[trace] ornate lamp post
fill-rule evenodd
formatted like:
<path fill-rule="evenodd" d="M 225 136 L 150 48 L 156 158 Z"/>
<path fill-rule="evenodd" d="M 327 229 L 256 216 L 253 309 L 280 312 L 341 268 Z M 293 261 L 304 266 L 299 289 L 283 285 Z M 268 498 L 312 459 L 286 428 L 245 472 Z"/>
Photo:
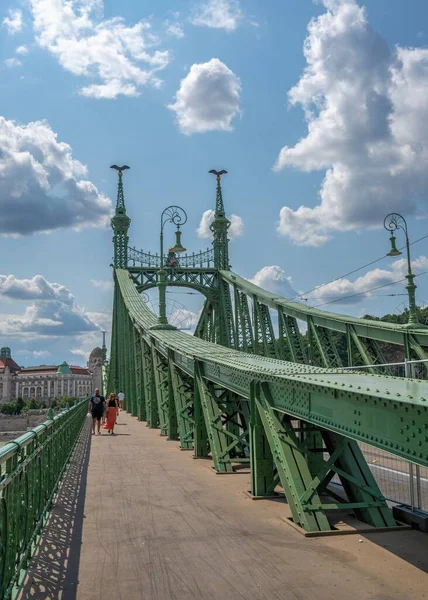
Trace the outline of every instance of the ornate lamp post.
<path fill-rule="evenodd" d="M 408 272 L 406 276 L 408 283 L 406 287 L 409 299 L 409 316 L 407 326 L 412 327 L 425 328 L 426 326 L 420 323 L 419 324 L 416 307 L 415 291 L 417 287 L 414 283 L 414 275 L 411 268 L 410 247 L 406 220 L 399 213 L 391 213 L 386 216 L 384 220 L 384 226 L 386 230 L 391 232 L 390 240 L 391 244 L 391 248 L 387 255 L 388 256 L 395 257 L 401 255 L 401 251 L 396 248 L 396 239 L 393 233 L 398 229 L 402 229 L 405 234 Z"/>
<path fill-rule="evenodd" d="M 164 237 L 163 233 L 165 224 L 170 222 L 177 226 L 176 235 L 176 241 L 174 247 L 169 249 L 169 253 L 173 255 L 183 252 L 186 250 L 181 243 L 181 232 L 180 227 L 187 222 L 187 214 L 181 207 L 175 206 L 169 206 L 162 212 L 161 219 L 160 242 L 160 269 L 158 275 L 159 307 L 159 313 L 158 324 L 152 329 L 174 329 L 176 328 L 168 323 L 166 315 L 166 274 L 164 260 Z"/>

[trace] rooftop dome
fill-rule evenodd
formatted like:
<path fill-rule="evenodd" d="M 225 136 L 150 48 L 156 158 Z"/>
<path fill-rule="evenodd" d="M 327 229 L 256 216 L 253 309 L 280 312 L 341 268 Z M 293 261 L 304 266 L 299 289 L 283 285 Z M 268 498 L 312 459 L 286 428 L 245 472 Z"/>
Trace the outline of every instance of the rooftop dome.
<path fill-rule="evenodd" d="M 6 359 L 11 358 L 11 349 L 8 347 L 2 347 L 0 350 L 0 358 L 2 359 Z"/>
<path fill-rule="evenodd" d="M 102 349 L 99 347 L 95 347 L 90 354 L 89 359 L 90 362 L 92 360 L 90 359 L 98 358 L 102 358 Z"/>
<path fill-rule="evenodd" d="M 61 365 L 58 366 L 57 373 L 60 374 L 72 374 L 72 373 L 69 366 L 65 360 Z"/>

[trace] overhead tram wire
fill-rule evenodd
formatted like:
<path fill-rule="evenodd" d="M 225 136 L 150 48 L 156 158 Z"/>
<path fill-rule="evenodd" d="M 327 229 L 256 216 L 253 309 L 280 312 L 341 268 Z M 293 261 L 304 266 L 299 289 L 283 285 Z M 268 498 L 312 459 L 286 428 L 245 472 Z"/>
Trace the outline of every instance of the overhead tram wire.
<path fill-rule="evenodd" d="M 292 300 L 296 300 L 302 298 L 305 300 L 309 300 L 306 296 L 330 284 L 340 280 L 359 271 L 376 263 L 388 257 L 384 255 L 366 264 L 343 275 L 318 286 L 310 290 L 292 298 Z M 415 244 L 423 240 L 428 238 L 428 234 L 424 236 L 413 241 L 409 245 Z M 404 247 L 399 248 L 400 251 L 406 248 L 406 246 L 402 246 Z"/>
<path fill-rule="evenodd" d="M 315 305 L 311 308 L 316 308 L 349 299 L 380 289 L 405 281 L 406 277 L 379 286 L 350 295 L 349 296 L 339 297 L 330 301 Z M 428 274 L 428 271 L 427 271 L 414 275 L 415 278 Z"/>

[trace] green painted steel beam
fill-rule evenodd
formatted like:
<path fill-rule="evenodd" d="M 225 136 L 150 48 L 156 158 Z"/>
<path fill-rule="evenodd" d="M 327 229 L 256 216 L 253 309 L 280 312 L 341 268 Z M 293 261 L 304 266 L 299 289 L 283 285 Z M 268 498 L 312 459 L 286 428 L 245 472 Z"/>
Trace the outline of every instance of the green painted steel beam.
<path fill-rule="evenodd" d="M 428 347 L 428 329 L 409 329 L 405 326 L 347 316 L 342 314 L 332 313 L 287 300 L 277 294 L 264 290 L 238 275 L 230 271 L 221 271 L 221 277 L 231 285 L 236 287 L 248 296 L 257 298 L 258 301 L 276 310 L 280 307 L 289 315 L 305 322 L 311 317 L 314 325 L 347 334 L 346 325 L 352 325 L 356 334 L 360 337 L 364 337 L 384 342 L 396 344 L 404 346 L 407 336 L 411 336 L 411 343 L 419 347 L 423 346 Z"/>
<path fill-rule="evenodd" d="M 362 441 L 424 466 L 428 466 L 428 383 L 424 381 L 363 374 L 340 370 L 328 370 L 306 365 L 299 365 L 261 356 L 250 355 L 231 349 L 212 344 L 177 331 L 154 331 L 149 328 L 156 323 L 156 316 L 145 306 L 126 270 L 117 270 L 116 275 L 124 302 L 135 323 L 151 341 L 158 351 L 166 353 L 170 348 L 174 353 L 174 360 L 178 367 L 193 376 L 195 360 L 203 366 L 204 379 L 249 399 L 251 382 L 255 380 L 269 385 L 272 397 L 272 410 L 284 413 L 355 440 Z"/>

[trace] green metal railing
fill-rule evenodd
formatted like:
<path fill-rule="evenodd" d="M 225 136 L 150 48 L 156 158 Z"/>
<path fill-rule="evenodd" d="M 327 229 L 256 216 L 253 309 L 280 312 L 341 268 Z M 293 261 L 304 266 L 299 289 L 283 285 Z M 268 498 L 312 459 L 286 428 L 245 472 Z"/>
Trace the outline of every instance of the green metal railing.
<path fill-rule="evenodd" d="M 66 468 L 86 419 L 88 399 L 81 399 L 73 406 L 64 410 L 55 417 L 51 410 L 48 420 L 9 443 L 0 449 L 0 600 L 14 598 L 23 579 L 31 557 L 35 551 L 39 536 L 45 524 L 63 473 Z"/>

